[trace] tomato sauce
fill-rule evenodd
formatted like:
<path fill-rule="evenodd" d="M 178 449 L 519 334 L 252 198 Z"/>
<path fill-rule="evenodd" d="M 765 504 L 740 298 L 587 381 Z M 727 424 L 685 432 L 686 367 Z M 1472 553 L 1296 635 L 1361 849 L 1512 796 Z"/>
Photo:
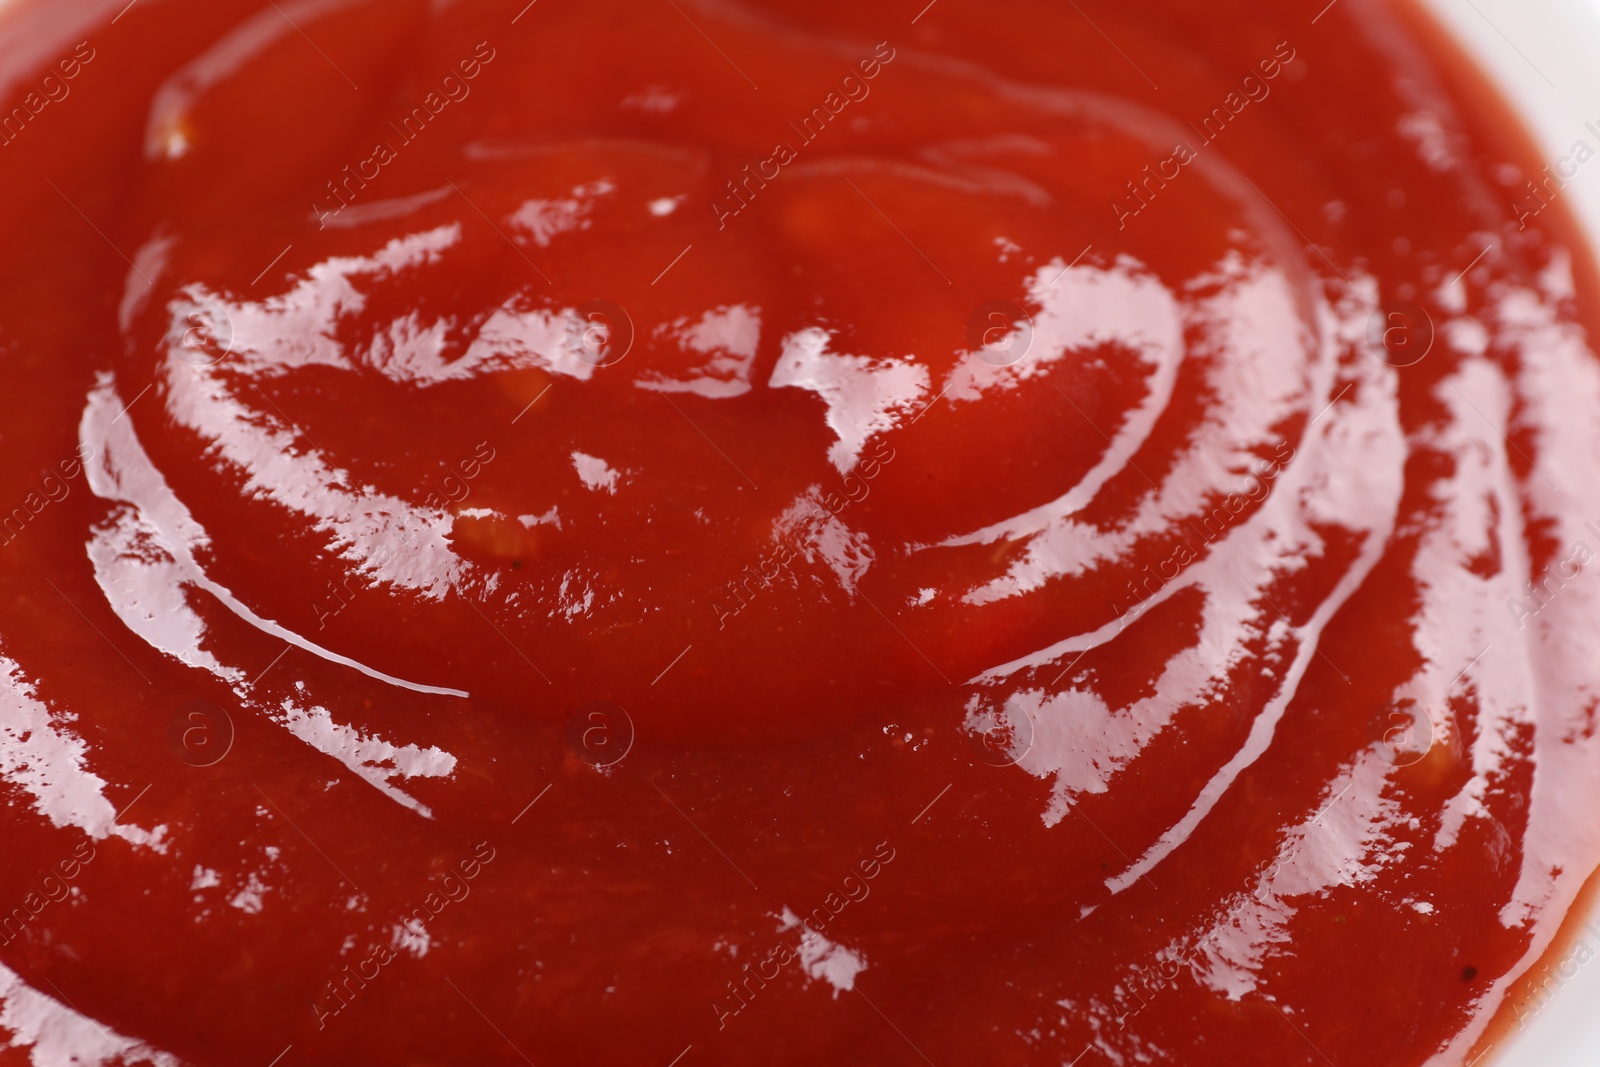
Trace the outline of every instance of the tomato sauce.
<path fill-rule="evenodd" d="M 1464 1064 L 1491 1040 L 1490 1021 L 1550 945 L 1600 857 L 1600 577 L 1600 382 L 1591 255 L 1514 118 L 1424 14 L 1394 2 L 963 3 L 253 0 L 15 1 L 0 16 L 0 442 L 0 1040 L 0 1064 L 1132 1064 Z"/>

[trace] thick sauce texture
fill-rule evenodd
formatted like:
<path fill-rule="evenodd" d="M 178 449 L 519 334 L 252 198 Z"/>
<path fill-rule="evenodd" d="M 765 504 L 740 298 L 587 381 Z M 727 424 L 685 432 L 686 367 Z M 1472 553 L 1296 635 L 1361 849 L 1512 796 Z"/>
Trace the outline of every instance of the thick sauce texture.
<path fill-rule="evenodd" d="M 1457 1065 L 1472 1059 L 1599 860 L 1600 384 L 1590 258 L 1510 115 L 1416 10 L 1385 3 L 925 0 L 438 0 L 20 0 L 0 16 L 0 841 L 0 1065 L 938 1064 Z"/>

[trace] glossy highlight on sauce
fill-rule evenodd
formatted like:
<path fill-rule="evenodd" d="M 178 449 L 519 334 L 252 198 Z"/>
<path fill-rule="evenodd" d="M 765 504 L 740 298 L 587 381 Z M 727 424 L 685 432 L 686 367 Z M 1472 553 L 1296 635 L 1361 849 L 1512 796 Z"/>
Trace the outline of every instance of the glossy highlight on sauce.
<path fill-rule="evenodd" d="M 1592 261 L 1563 209 L 1518 211 L 1534 155 L 1501 105 L 1420 13 L 1395 4 L 996 3 L 307 0 L 15 3 L 0 12 L 0 218 L 11 252 L 0 264 L 0 834 L 0 1064 L 475 1064 L 1464 1064 L 1481 1050 L 1491 1017 L 1549 944 L 1598 859 L 1600 668 L 1600 386 Z"/>

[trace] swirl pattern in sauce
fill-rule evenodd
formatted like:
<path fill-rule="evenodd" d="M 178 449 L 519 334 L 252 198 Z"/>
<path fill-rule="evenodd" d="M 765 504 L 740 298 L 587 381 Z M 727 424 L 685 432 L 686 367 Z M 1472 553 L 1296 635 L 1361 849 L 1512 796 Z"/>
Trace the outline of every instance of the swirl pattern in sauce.
<path fill-rule="evenodd" d="M 1519 227 L 1510 172 L 1530 155 L 1509 119 L 1409 8 L 1350 0 L 1314 23 L 1296 5 L 1050 5 L 683 4 L 174 1 L 67 15 L 25 1 L 7 15 L 4 84 L 20 94 L 81 40 L 95 55 L 7 146 L 5 225 L 32 257 L 4 267 L 6 545 L 0 558 L 0 766 L 17 863 L 0 877 L 0 1018 L 18 1062 L 237 1063 L 928 1063 L 1463 1064 L 1600 859 L 1593 826 L 1600 590 L 1589 587 L 1599 394 L 1589 253 L 1558 210 Z"/>

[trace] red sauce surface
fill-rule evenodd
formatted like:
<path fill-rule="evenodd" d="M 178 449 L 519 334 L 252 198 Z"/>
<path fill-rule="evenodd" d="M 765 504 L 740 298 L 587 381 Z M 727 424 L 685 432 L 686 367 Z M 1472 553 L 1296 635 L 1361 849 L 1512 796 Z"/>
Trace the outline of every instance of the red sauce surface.
<path fill-rule="evenodd" d="M 1140 3 L 706 3 L 147 0 L 56 5 L 22 0 L 0 21 L 1 230 L 0 547 L 0 1063 L 253 1064 L 1462 1064 L 1595 867 L 1600 645 L 1600 438 L 1592 267 L 1562 205 L 1532 199 L 1533 155 L 1504 109 L 1416 12 L 1382 3 Z"/>

